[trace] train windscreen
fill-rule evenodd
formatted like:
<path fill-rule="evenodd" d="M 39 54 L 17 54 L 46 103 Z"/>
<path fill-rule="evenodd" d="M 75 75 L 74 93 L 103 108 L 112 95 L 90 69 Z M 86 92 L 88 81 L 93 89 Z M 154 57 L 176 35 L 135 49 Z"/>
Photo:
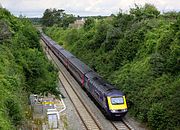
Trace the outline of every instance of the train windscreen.
<path fill-rule="evenodd" d="M 124 102 L 124 101 L 123 97 L 111 97 L 111 101 L 112 105 L 114 105 L 123 104 Z"/>

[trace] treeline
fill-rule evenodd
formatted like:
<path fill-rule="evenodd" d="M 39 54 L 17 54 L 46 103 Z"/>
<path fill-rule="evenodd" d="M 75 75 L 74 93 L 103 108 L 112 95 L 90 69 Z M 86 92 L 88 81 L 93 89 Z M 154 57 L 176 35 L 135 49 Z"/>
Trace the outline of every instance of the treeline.
<path fill-rule="evenodd" d="M 43 17 L 41 18 L 30 18 L 30 19 L 33 23 L 34 24 L 41 24 L 46 27 L 50 27 L 55 25 L 64 29 L 66 29 L 70 26 L 68 25 L 74 23 L 74 21 L 84 18 L 85 19 L 89 18 L 87 17 L 83 17 L 77 16 L 77 17 L 72 14 L 68 14 L 64 11 L 66 10 L 61 9 L 49 8 L 51 9 L 46 9 L 44 13 L 43 12 Z M 108 17 L 106 16 L 93 16 L 90 18 L 97 19 L 102 19 Z"/>
<path fill-rule="evenodd" d="M 23 18 L 19 19 L 12 15 L 5 9 L 0 8 L 0 130 L 9 130 L 18 129 L 26 119 L 25 113 L 26 114 L 28 99 L 28 95 L 32 93 L 37 94 L 44 94 L 49 93 L 58 94 L 56 87 L 56 78 L 57 74 L 52 64 L 48 62 L 48 61 L 45 57 L 41 47 L 39 43 L 39 35 L 37 31 L 27 19 Z"/>
<path fill-rule="evenodd" d="M 95 70 L 101 75 L 115 85 L 126 94 L 127 98 L 130 102 L 129 113 L 143 122 L 146 122 L 149 127 L 153 129 L 162 130 L 180 129 L 180 85 L 180 33 L 180 13 L 174 12 L 169 12 L 161 14 L 153 5 L 147 4 L 142 7 L 137 6 L 131 9 L 130 10 L 129 14 L 120 12 L 116 15 L 112 15 L 106 19 L 96 20 L 92 18 L 88 18 L 83 28 L 77 29 L 67 29 L 59 28 L 56 26 L 46 28 L 45 32 L 61 45 L 69 50 Z"/>
<path fill-rule="evenodd" d="M 42 20 L 41 18 L 28 18 L 32 23 L 34 25 L 40 25 Z"/>
<path fill-rule="evenodd" d="M 73 16 L 75 15 L 70 14 L 66 14 L 65 11 L 66 10 L 61 9 L 57 9 L 53 8 L 55 9 L 46 9 L 41 20 L 42 24 L 42 25 L 47 26 L 53 26 L 55 24 L 59 27 L 67 28 L 68 27 L 70 23 L 72 23 L 77 19 Z"/>

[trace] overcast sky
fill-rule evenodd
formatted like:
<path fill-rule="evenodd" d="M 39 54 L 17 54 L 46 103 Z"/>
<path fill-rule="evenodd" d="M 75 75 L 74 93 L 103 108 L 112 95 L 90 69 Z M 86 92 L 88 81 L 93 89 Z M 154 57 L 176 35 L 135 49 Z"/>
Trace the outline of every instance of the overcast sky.
<path fill-rule="evenodd" d="M 134 3 L 138 4 L 139 5 L 143 5 L 146 3 L 150 3 L 156 6 L 159 10 L 163 12 L 168 11 L 180 11 L 180 0 L 0 0 L 0 2 L 4 8 L 8 9 L 11 12 L 15 15 L 18 16 L 21 14 L 28 17 L 42 17 L 43 13 L 45 9 L 50 8 L 64 9 L 66 13 L 70 13 L 76 15 L 84 16 L 97 15 L 106 15 L 115 14 L 121 9 L 124 11 L 128 11 L 130 7 L 131 8 L 134 7 Z"/>

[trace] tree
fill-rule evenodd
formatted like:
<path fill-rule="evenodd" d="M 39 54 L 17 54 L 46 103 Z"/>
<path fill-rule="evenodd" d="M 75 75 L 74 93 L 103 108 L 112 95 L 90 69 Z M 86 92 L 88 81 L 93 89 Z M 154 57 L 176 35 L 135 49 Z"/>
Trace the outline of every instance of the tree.
<path fill-rule="evenodd" d="M 153 5 L 149 4 L 145 4 L 145 6 L 141 7 L 139 7 L 139 6 L 135 4 L 135 7 L 137 8 L 131 8 L 130 10 L 130 14 L 131 14 L 136 18 L 134 19 L 140 20 L 148 18 L 155 18 L 160 14 L 160 10 L 159 12 L 156 7 Z"/>
<path fill-rule="evenodd" d="M 52 26 L 54 22 L 51 9 L 46 9 L 43 15 L 42 20 L 42 24 L 46 26 Z"/>
<path fill-rule="evenodd" d="M 58 9 L 58 10 L 54 8 L 55 9 L 46 9 L 43 15 L 42 20 L 42 24 L 46 26 L 51 26 L 55 24 L 56 24 L 60 27 L 65 27 L 65 28 L 69 26 L 69 24 L 74 22 L 75 21 L 75 17 L 71 14 L 67 14 L 63 11 L 66 11 L 62 9 Z"/>
<path fill-rule="evenodd" d="M 84 28 L 86 30 L 88 30 L 92 28 L 95 24 L 95 22 L 93 18 L 91 17 L 89 18 L 85 21 Z"/>
<path fill-rule="evenodd" d="M 62 23 L 61 27 L 67 28 L 68 27 L 70 23 L 72 23 L 77 19 L 71 14 L 64 14 L 62 21 Z"/>

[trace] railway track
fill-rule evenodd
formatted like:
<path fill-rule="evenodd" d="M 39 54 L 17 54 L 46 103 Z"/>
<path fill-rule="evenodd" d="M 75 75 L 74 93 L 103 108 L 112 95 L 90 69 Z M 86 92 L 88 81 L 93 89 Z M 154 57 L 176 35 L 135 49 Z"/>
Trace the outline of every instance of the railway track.
<path fill-rule="evenodd" d="M 54 56 L 56 55 L 52 56 L 52 52 L 49 52 L 49 55 L 52 59 L 58 68 L 59 70 L 59 80 L 63 86 L 68 96 L 75 108 L 86 129 L 89 130 L 102 130 L 101 126 L 99 124 L 92 114 L 88 109 L 84 103 L 78 95 L 74 89 L 72 85 L 68 79 L 67 78 L 67 77 L 62 70 L 60 70 L 56 60 L 55 61 Z"/>
<path fill-rule="evenodd" d="M 91 114 L 88 110 L 85 105 L 76 94 L 76 93 L 73 89 L 71 85 L 66 78 L 62 72 L 60 72 L 59 77 L 60 81 L 62 82 L 63 86 L 67 86 L 63 88 L 65 89 L 65 90 L 73 104 L 78 114 L 83 122 L 83 123 L 86 128 L 86 129 L 91 130 L 101 130 L 101 128 Z"/>
<path fill-rule="evenodd" d="M 63 86 L 69 98 L 73 104 L 78 114 L 78 115 L 82 121 L 84 125 L 87 130 L 106 130 L 96 118 L 96 117 L 89 109 L 86 105 L 86 103 L 82 101 L 81 96 L 76 92 L 78 91 L 74 89 L 73 84 L 69 79 L 66 72 L 64 71 L 68 71 L 63 69 L 67 69 L 60 63 L 60 62 L 53 52 L 48 48 L 48 54 L 54 62 L 59 70 L 59 80 Z M 135 130 L 129 126 L 126 122 L 122 120 L 123 121 L 117 121 L 119 122 L 114 121 L 110 121 L 111 124 L 114 130 Z M 60 66 L 61 66 L 61 70 L 60 67 Z M 60 64 L 62 65 L 58 65 Z M 46 46 L 46 43 L 45 44 Z"/>
<path fill-rule="evenodd" d="M 119 122 L 115 121 L 110 121 L 112 125 L 113 125 L 116 130 L 134 130 L 127 122 L 122 119 L 121 122 L 117 121 Z"/>

